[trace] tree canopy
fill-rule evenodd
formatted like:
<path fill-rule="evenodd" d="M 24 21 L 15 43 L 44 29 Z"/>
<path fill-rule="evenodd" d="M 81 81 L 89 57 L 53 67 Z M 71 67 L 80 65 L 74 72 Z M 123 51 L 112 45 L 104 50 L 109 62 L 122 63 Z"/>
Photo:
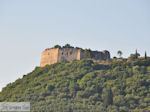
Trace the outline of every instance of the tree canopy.
<path fill-rule="evenodd" d="M 48 112 L 74 112 L 72 111 L 81 112 L 131 112 L 129 111 L 136 112 L 146 112 L 150 111 L 150 60 L 144 61 L 140 60 L 128 62 L 122 61 L 123 62 L 114 61 L 109 64 L 101 64 L 94 62 L 91 60 L 82 60 L 80 61 L 74 61 L 69 63 L 67 62 L 63 62 L 47 66 L 43 68 L 37 67 L 30 73 L 12 83 L 8 84 L 0 93 L 0 102 L 31 102 L 31 112 L 37 112 L 41 111 Z"/>

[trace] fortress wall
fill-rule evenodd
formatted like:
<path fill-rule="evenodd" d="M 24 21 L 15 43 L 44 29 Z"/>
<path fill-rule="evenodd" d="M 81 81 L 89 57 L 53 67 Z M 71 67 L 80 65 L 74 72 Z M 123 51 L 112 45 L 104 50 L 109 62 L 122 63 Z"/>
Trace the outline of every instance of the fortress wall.
<path fill-rule="evenodd" d="M 67 61 L 80 60 L 80 50 L 75 48 L 63 48 L 59 50 L 59 54 L 58 59 L 59 62 L 63 61 Z"/>
<path fill-rule="evenodd" d="M 92 51 L 92 58 L 96 60 L 103 60 L 104 58 L 104 54 L 102 52 L 96 51 Z"/>
<path fill-rule="evenodd" d="M 89 58 L 96 60 L 109 60 L 110 58 L 110 53 L 107 51 L 99 52 L 101 51 L 92 51 L 88 52 L 84 50 L 81 50 L 81 48 L 79 53 L 80 57 L 79 60 Z"/>
<path fill-rule="evenodd" d="M 40 66 L 43 67 L 46 65 L 50 65 L 58 62 L 67 61 L 79 60 L 84 59 L 91 58 L 91 59 L 100 61 L 103 60 L 108 60 L 110 59 L 110 55 L 109 51 L 105 51 L 107 50 L 101 52 L 99 51 L 91 51 L 85 50 L 78 48 L 50 48 L 46 49 L 46 50 L 42 52 L 41 59 L 41 61 Z"/>
<path fill-rule="evenodd" d="M 84 50 L 80 49 L 80 60 L 83 59 L 90 58 L 90 52 L 88 52 Z"/>
<path fill-rule="evenodd" d="M 53 49 L 55 48 L 50 48 L 52 49 L 47 49 L 44 51 L 42 53 L 40 66 L 43 67 L 46 65 L 48 65 L 53 64 L 58 62 L 58 55 L 59 49 L 57 48 Z"/>

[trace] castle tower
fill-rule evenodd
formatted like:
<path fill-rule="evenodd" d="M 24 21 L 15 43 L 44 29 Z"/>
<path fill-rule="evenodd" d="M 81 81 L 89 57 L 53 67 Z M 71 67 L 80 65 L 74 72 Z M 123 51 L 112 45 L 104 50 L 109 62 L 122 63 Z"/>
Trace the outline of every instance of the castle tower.
<path fill-rule="evenodd" d="M 58 62 L 67 61 L 80 60 L 81 58 L 81 50 L 76 48 L 48 48 L 50 49 L 45 49 L 42 53 L 41 57 L 41 61 L 40 66 L 43 67 L 46 65 L 49 65 L 54 64 Z"/>
<path fill-rule="evenodd" d="M 58 62 L 59 48 L 49 48 L 51 49 L 46 49 L 42 52 L 41 59 L 40 66 L 43 67 L 46 65 L 50 65 Z"/>

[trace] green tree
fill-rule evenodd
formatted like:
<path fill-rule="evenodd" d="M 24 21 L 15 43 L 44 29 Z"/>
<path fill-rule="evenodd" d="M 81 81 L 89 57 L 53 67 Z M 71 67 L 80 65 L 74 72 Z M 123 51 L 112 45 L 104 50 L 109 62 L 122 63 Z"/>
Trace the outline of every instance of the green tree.
<path fill-rule="evenodd" d="M 135 57 L 137 60 L 140 55 L 137 51 L 137 50 L 136 48 Z"/>
<path fill-rule="evenodd" d="M 54 48 L 61 48 L 61 46 L 59 45 L 55 45 Z"/>
<path fill-rule="evenodd" d="M 106 107 L 108 107 L 108 106 L 113 104 L 113 94 L 111 88 L 107 88 L 103 90 L 103 97 L 102 95 L 103 99 L 103 102 Z"/>
<path fill-rule="evenodd" d="M 123 53 L 122 52 L 120 49 L 117 53 L 121 59 Z"/>
<path fill-rule="evenodd" d="M 47 90 L 51 92 L 52 91 L 53 91 L 55 87 L 52 85 L 47 85 Z"/>
<path fill-rule="evenodd" d="M 63 47 L 66 48 L 72 48 L 74 47 L 69 44 L 67 44 Z"/>
<path fill-rule="evenodd" d="M 71 80 L 69 86 L 70 93 L 73 98 L 75 97 L 78 89 L 78 87 L 77 83 L 73 80 Z"/>
<path fill-rule="evenodd" d="M 145 50 L 145 59 L 147 59 L 147 52 Z"/>

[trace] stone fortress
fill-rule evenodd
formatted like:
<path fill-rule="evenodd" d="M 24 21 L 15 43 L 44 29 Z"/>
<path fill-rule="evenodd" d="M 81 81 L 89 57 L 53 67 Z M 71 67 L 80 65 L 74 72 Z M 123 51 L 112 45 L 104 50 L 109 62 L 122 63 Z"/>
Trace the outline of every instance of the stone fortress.
<path fill-rule="evenodd" d="M 40 66 L 43 67 L 47 65 L 49 65 L 64 61 L 71 62 L 69 61 L 77 60 L 88 59 L 92 59 L 96 61 L 110 60 L 110 55 L 109 51 L 106 50 L 102 51 L 93 51 L 89 49 L 75 48 L 71 46 L 68 44 L 66 44 L 66 45 L 62 47 L 58 45 L 56 45 L 56 46 L 52 48 L 48 48 L 46 49 L 42 52 Z"/>

